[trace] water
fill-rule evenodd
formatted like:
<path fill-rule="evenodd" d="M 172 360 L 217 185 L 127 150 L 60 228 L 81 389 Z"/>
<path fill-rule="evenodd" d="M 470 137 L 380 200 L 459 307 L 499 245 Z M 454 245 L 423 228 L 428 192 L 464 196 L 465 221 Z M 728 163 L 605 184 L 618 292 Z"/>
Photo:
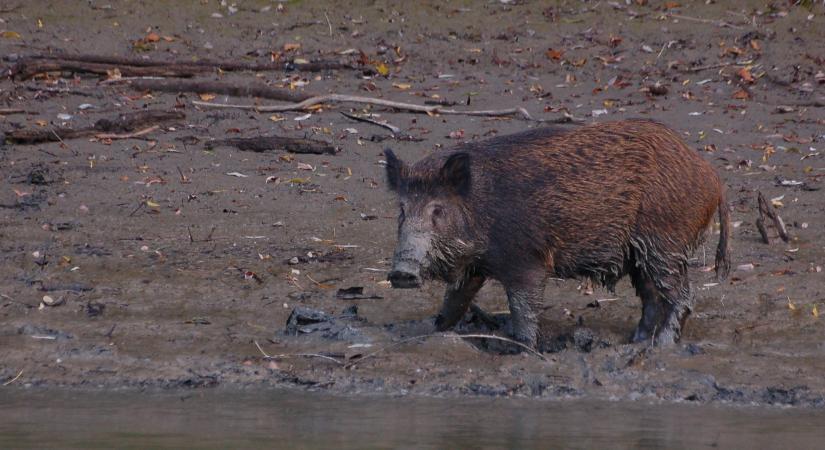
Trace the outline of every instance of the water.
<path fill-rule="evenodd" d="M 741 408 L 709 406 L 502 399 L 460 399 L 345 397 L 282 391 L 242 391 L 210 390 L 165 392 L 38 391 L 4 390 L 0 392 L 0 448 L 330 448 L 341 449 L 396 448 L 480 449 L 509 448 L 657 448 L 818 448 L 825 437 L 825 411 L 766 408 Z"/>

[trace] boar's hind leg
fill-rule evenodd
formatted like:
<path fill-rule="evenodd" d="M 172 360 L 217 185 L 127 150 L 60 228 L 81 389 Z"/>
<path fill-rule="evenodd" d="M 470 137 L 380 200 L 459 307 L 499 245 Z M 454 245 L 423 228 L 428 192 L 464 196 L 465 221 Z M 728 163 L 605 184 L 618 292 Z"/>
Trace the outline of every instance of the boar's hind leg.
<path fill-rule="evenodd" d="M 636 329 L 631 339 L 633 343 L 648 341 L 659 328 L 661 325 L 663 313 L 662 302 L 660 297 L 660 293 L 652 279 L 645 274 L 640 268 L 634 268 L 631 272 L 631 281 L 642 301 L 642 316 Z"/>
<path fill-rule="evenodd" d="M 662 345 L 667 345 L 675 343 L 679 341 L 684 323 L 691 311 L 693 304 L 693 298 L 685 267 L 685 269 L 677 274 L 672 275 L 668 277 L 668 283 L 659 287 L 663 300 L 663 304 L 665 308 L 665 316 L 661 326 L 661 330 L 656 337 L 656 343 Z"/>
<path fill-rule="evenodd" d="M 469 275 L 460 279 L 448 287 L 445 295 L 442 308 L 436 318 L 435 323 L 437 330 L 442 331 L 452 328 L 463 316 L 466 312 L 476 294 L 483 285 L 485 281 L 485 277 L 481 275 Z"/>

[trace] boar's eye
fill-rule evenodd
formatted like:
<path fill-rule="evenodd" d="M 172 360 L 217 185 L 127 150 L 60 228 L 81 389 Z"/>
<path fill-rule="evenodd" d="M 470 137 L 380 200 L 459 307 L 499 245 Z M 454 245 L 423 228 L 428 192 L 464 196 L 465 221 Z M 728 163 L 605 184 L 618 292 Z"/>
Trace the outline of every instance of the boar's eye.
<path fill-rule="evenodd" d="M 430 214 L 432 223 L 434 227 L 438 227 L 438 222 L 443 220 L 444 212 L 444 208 L 440 205 L 433 205 L 431 209 L 431 213 Z"/>

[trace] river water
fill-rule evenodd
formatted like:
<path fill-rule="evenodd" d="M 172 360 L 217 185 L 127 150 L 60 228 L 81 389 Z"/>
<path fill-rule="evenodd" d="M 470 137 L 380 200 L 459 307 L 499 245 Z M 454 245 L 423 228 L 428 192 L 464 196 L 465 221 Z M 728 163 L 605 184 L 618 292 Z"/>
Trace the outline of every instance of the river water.
<path fill-rule="evenodd" d="M 772 408 L 705 406 L 685 404 L 649 404 L 641 402 L 546 401 L 514 399 L 464 399 L 348 397 L 290 391 L 231 391 L 215 389 L 177 392 L 9 390 L 0 391 L 0 448 L 324 448 L 347 449 L 384 448 L 489 449 L 498 448 L 795 448 L 821 448 L 825 443 L 825 411 Z"/>

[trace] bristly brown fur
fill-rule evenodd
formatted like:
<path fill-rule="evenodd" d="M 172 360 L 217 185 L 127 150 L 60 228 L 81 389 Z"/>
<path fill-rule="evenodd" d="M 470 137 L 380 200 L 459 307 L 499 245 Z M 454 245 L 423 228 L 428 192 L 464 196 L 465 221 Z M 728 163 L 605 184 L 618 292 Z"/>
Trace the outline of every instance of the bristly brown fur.
<path fill-rule="evenodd" d="M 401 171 L 395 184 L 401 197 L 445 197 L 463 210 L 462 228 L 449 237 L 475 243 L 472 248 L 484 250 L 472 258 L 472 268 L 463 268 L 501 281 L 506 287 L 534 285 L 541 282 L 539 272 L 562 278 L 586 277 L 612 288 L 621 277 L 629 274 L 644 303 L 643 316 L 633 340 L 647 339 L 654 334 L 666 341 L 678 340 L 683 320 L 689 314 L 693 304 L 687 274 L 687 262 L 717 210 L 721 226 L 715 266 L 720 279 L 729 271 L 729 214 L 723 187 L 714 169 L 672 131 L 659 123 L 642 120 L 627 120 L 566 129 L 553 128 L 539 129 L 464 145 L 432 155 Z M 444 195 L 444 163 L 466 153 L 471 171 L 466 179 L 471 181 L 456 195 Z M 519 290 L 516 299 L 527 298 Z"/>

